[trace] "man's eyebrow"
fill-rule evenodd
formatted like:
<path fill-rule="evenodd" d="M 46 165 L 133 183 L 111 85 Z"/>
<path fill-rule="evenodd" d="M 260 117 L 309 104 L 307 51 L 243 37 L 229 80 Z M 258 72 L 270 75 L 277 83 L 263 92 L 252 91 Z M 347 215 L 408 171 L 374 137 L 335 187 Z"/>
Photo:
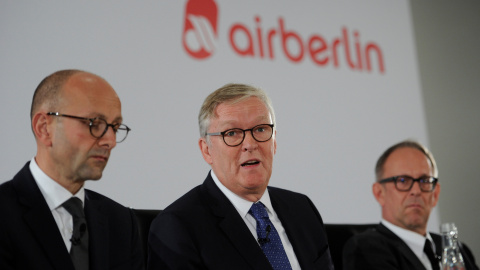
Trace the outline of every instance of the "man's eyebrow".
<path fill-rule="evenodd" d="M 105 120 L 108 118 L 103 114 L 99 113 L 93 114 L 93 117 L 90 118 L 99 118 Z M 113 123 L 122 123 L 123 121 L 123 120 L 122 116 L 119 116 L 115 118 L 112 122 Z"/>
<path fill-rule="evenodd" d="M 120 123 L 124 122 L 123 121 L 123 119 L 120 115 L 119 117 L 115 118 L 113 122 Z"/>

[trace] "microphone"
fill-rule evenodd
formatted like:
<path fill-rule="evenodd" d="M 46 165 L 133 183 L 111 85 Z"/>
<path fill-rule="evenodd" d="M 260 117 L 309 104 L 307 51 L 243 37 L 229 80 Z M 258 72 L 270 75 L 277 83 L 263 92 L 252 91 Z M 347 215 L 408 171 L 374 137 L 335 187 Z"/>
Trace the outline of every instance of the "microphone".
<path fill-rule="evenodd" d="M 78 231 L 74 230 L 72 234 L 72 236 L 70 240 L 73 246 L 74 245 L 79 245 L 81 241 L 81 239 L 85 233 L 87 229 L 87 227 L 85 223 L 81 223 L 78 229 Z"/>
<path fill-rule="evenodd" d="M 268 237 L 270 233 L 271 229 L 271 226 L 269 225 L 267 225 L 266 230 L 266 237 L 264 238 L 258 238 L 258 243 L 259 241 L 260 245 L 263 245 L 271 241 L 270 240 Z"/>
<path fill-rule="evenodd" d="M 75 246 L 79 244 L 80 244 L 80 239 L 81 241 L 80 237 L 77 237 L 72 235 L 72 238 L 70 240 L 73 246 L 74 244 Z"/>

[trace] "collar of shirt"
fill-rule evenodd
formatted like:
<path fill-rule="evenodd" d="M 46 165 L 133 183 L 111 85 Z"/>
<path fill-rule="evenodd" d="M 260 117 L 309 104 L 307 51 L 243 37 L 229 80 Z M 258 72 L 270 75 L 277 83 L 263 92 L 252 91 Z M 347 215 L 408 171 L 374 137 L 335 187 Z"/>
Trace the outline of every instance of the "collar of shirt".
<path fill-rule="evenodd" d="M 248 212 L 252 206 L 253 202 L 245 200 L 224 186 L 220 181 L 213 171 L 212 169 L 210 172 L 213 180 L 217 186 L 222 192 L 229 200 L 234 206 L 242 218 L 247 218 Z M 273 213 L 273 208 L 269 196 L 268 189 L 266 189 L 260 200 L 265 206 L 270 215 L 274 214 Z"/>
<path fill-rule="evenodd" d="M 256 221 L 254 217 L 248 213 L 253 203 L 242 198 L 231 191 L 222 184 L 217 177 L 212 169 L 210 172 L 213 180 L 217 186 L 222 192 L 229 200 L 234 206 L 242 218 L 246 225 L 250 231 L 254 239 L 257 239 L 256 225 Z M 290 263 L 293 270 L 299 270 L 301 269 L 297 258 L 294 251 L 291 243 L 289 240 L 285 230 L 282 225 L 280 220 L 274 210 L 270 198 L 269 193 L 267 188 L 262 196 L 259 201 L 261 201 L 265 206 L 268 213 L 270 219 L 277 231 L 281 240 Z"/>
<path fill-rule="evenodd" d="M 67 200 L 72 197 L 72 194 L 66 189 L 44 173 L 40 168 L 36 162 L 34 157 L 32 158 L 29 167 L 32 174 L 40 190 L 48 205 L 50 210 L 52 211 L 59 207 Z M 83 204 L 85 200 L 84 186 L 73 196 L 80 198 Z"/>
<path fill-rule="evenodd" d="M 435 244 L 429 232 L 426 233 L 426 236 L 417 233 L 400 227 L 393 224 L 383 219 L 382 218 L 381 223 L 389 229 L 405 242 L 409 247 L 422 262 L 426 261 L 430 269 L 430 263 L 428 259 L 423 250 L 424 250 L 425 240 L 429 239 L 432 243 L 434 253 L 436 250 Z"/>

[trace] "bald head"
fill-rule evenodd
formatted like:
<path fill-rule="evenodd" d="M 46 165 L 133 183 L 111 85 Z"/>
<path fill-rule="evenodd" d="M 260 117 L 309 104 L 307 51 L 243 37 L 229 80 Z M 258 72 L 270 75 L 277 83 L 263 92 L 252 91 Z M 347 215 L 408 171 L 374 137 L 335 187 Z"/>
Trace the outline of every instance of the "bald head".
<path fill-rule="evenodd" d="M 60 91 L 67 80 L 73 75 L 82 72 L 84 72 L 80 70 L 62 70 L 54 73 L 50 75 L 43 79 L 37 87 L 34 94 L 32 102 L 30 116 L 33 120 L 33 116 L 41 109 L 39 108 L 45 107 L 49 110 L 54 108 L 58 104 L 59 96 Z"/>
<path fill-rule="evenodd" d="M 35 114 L 41 110 L 46 111 L 51 111 L 58 110 L 61 104 L 61 98 L 65 90 L 71 91 L 75 91 L 75 89 L 71 89 L 71 86 L 79 86 L 74 88 L 83 90 L 89 88 L 83 86 L 100 81 L 109 87 L 106 88 L 111 89 L 115 97 L 116 94 L 111 86 L 102 78 L 97 75 L 81 70 L 71 69 L 66 70 L 60 70 L 44 78 L 37 87 L 34 94 L 31 107 L 30 116 L 32 120 Z M 69 90 L 64 88 L 68 81 L 69 83 Z"/>

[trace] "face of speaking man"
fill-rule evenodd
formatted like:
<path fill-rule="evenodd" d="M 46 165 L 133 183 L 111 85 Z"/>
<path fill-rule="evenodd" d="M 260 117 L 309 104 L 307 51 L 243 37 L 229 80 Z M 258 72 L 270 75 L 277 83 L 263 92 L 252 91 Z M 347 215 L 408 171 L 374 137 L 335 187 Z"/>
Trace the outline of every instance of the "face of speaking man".
<path fill-rule="evenodd" d="M 422 191 L 418 182 L 414 182 L 412 188 L 408 191 L 400 191 L 396 189 L 394 182 L 380 183 L 376 182 L 373 186 L 373 193 L 382 208 L 382 217 L 391 223 L 398 226 L 418 233 L 422 235 L 426 235 L 426 229 L 430 212 L 436 205 L 438 201 L 441 186 L 437 183 L 434 190 L 430 192 Z M 408 147 L 405 147 L 394 150 L 387 159 L 384 165 L 382 179 L 403 175 L 411 176 L 415 179 L 426 176 L 434 176 L 432 165 L 428 158 L 420 151 L 416 149 Z"/>
<path fill-rule="evenodd" d="M 244 140 L 240 145 L 231 147 L 225 144 L 222 136 L 210 136 L 209 141 L 205 138 L 201 138 L 199 141 L 200 148 L 205 161 L 212 166 L 212 169 L 222 184 L 237 195 L 249 201 L 258 201 L 263 194 L 268 184 L 272 172 L 273 158 L 276 151 L 275 131 L 269 141 L 259 142 L 254 139 L 250 131 L 246 131 Z M 217 106 L 215 113 L 215 117 L 210 122 L 208 133 L 220 132 L 235 128 L 246 129 L 250 129 L 257 125 L 266 124 L 272 124 L 272 118 L 267 107 L 261 100 L 256 97 L 252 97 L 237 103 L 223 103 Z"/>

